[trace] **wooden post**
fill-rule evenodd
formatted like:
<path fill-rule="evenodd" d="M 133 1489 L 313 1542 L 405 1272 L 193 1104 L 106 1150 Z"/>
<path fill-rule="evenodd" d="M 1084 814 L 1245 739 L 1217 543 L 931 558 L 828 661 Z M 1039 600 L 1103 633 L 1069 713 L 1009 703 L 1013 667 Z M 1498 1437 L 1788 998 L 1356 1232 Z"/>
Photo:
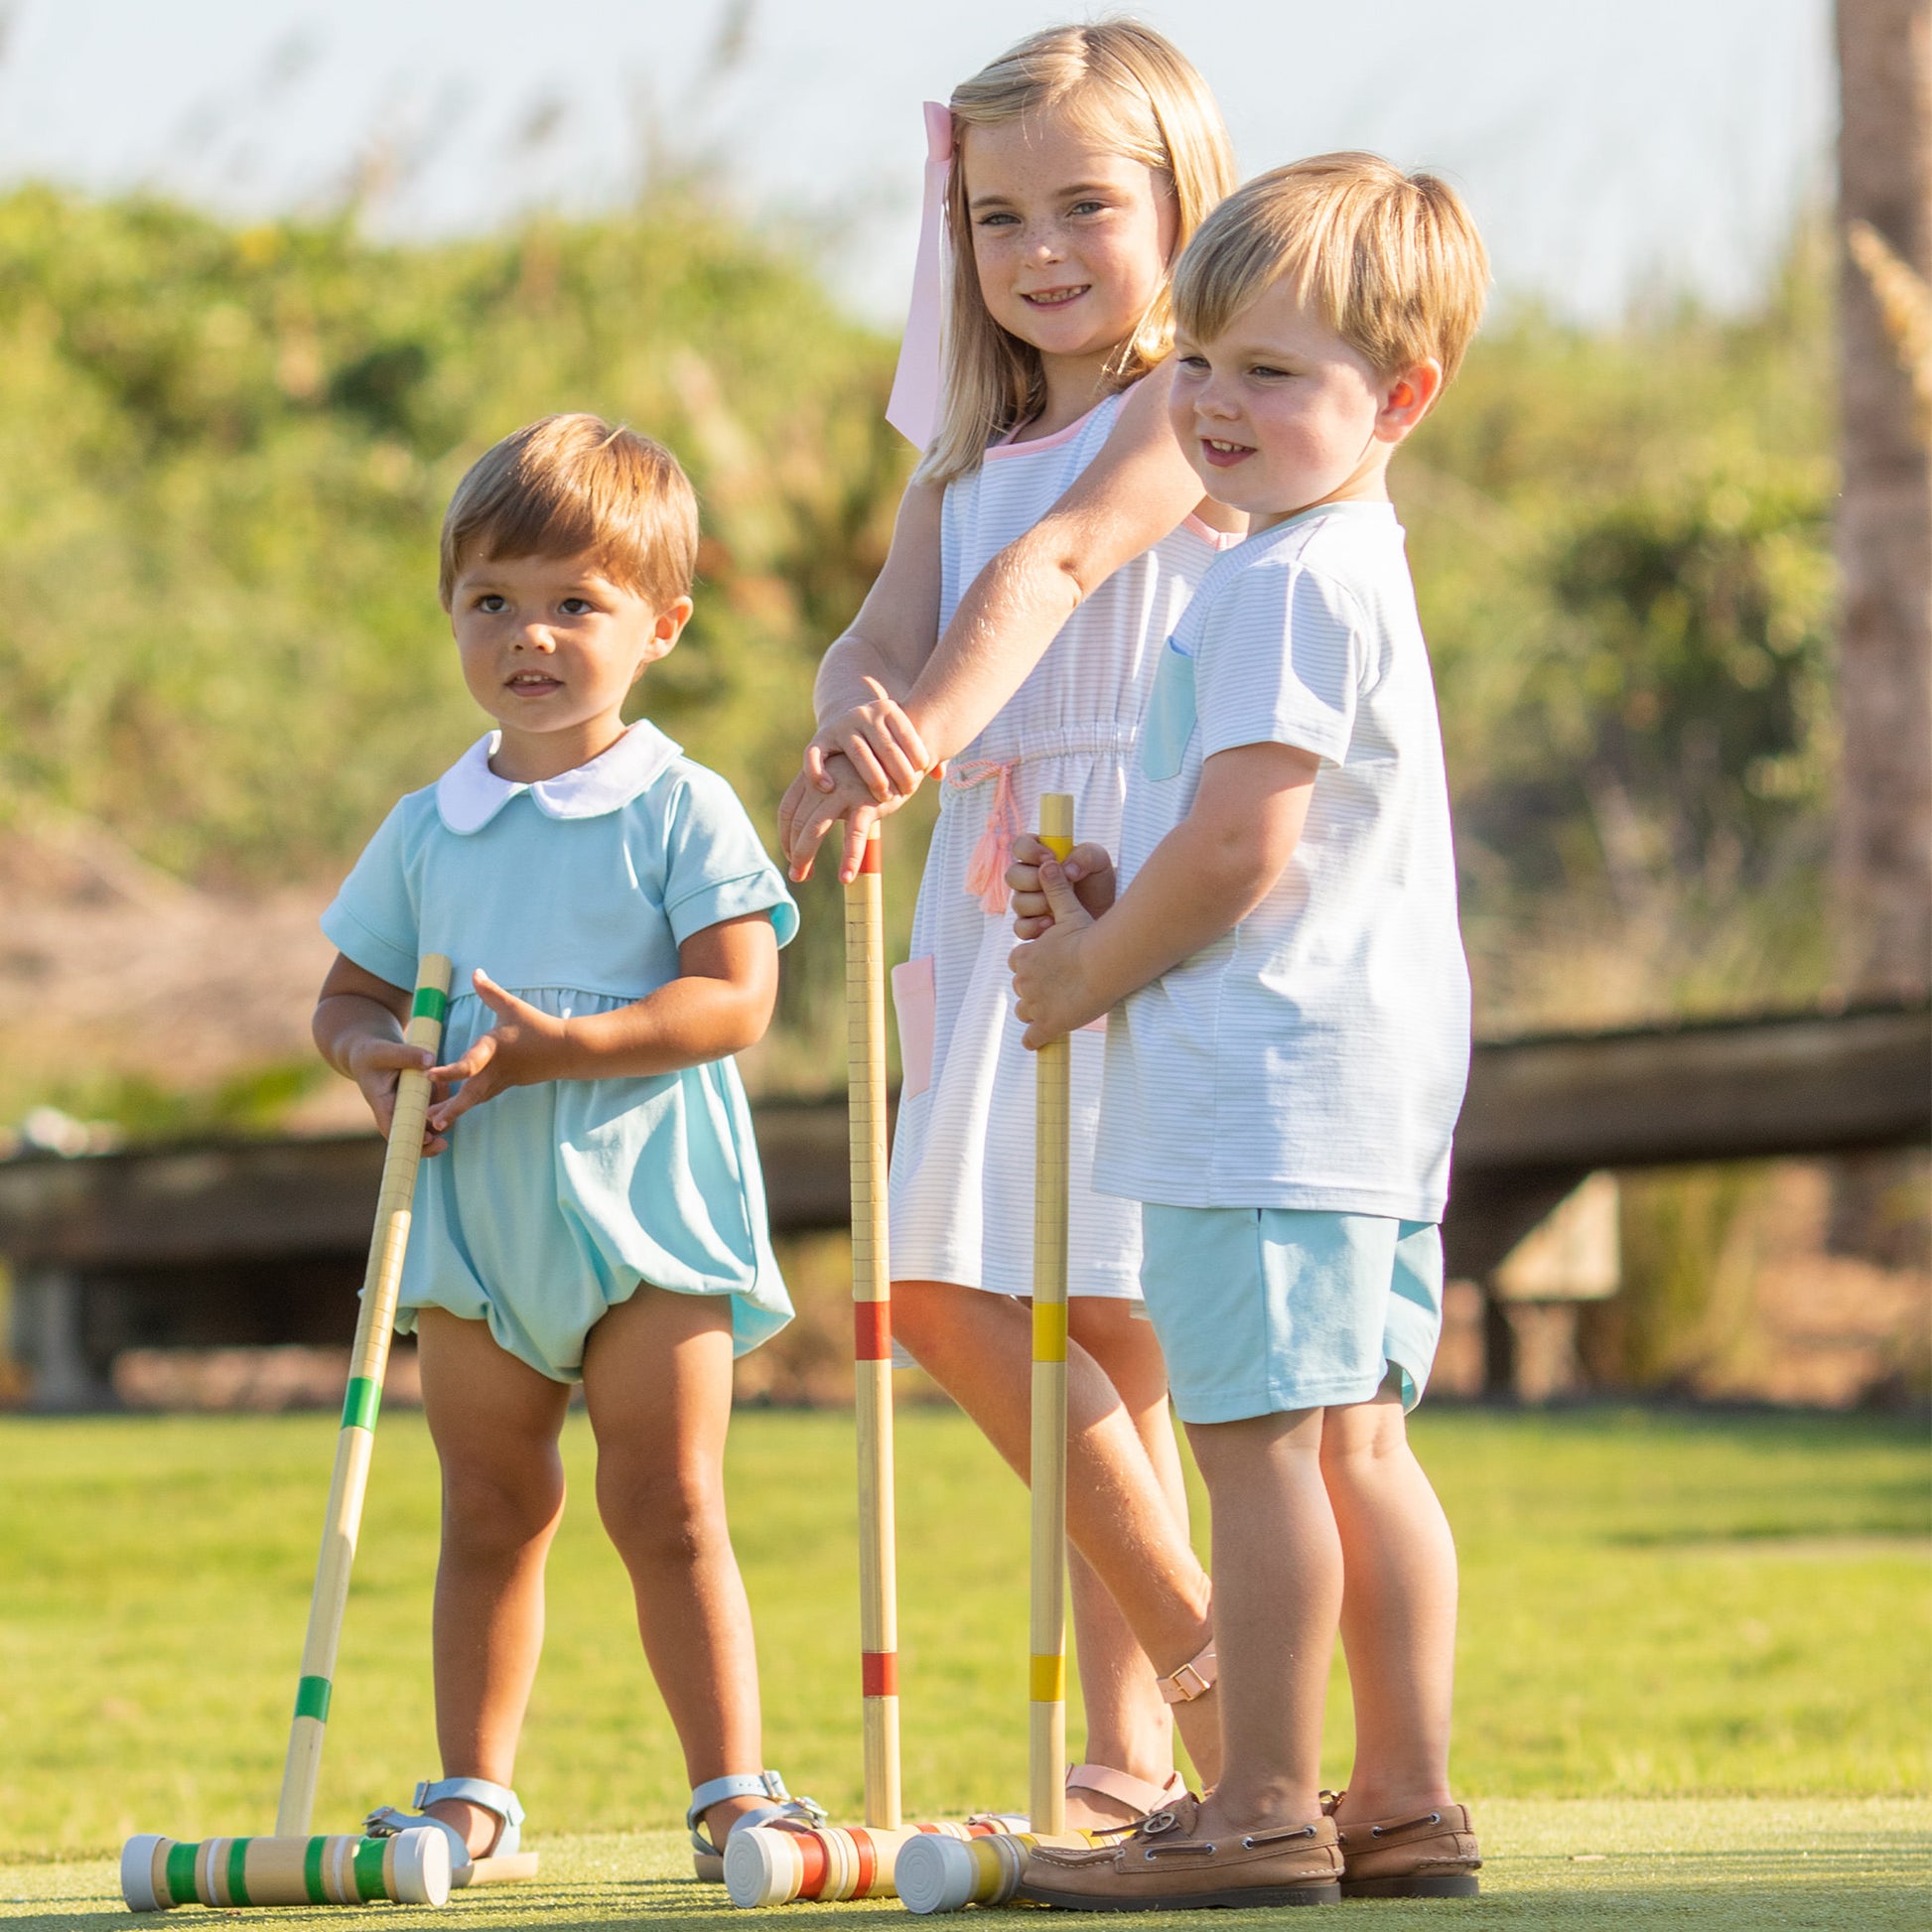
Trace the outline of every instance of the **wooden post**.
<path fill-rule="evenodd" d="M 1065 1561 L 1068 1148 L 1070 1047 L 1064 1036 L 1040 1048 L 1036 1056 L 1035 1172 L 1031 1456 L 1032 1523 L 1031 1589 L 1030 1818 L 1035 1833 L 1057 1834 L 1065 1831 Z M 1040 801 L 1040 840 L 1062 861 L 1073 849 L 1072 798 L 1065 794 L 1045 794 Z"/>
<path fill-rule="evenodd" d="M 360 1519 L 411 1218 L 431 1084 L 422 1070 L 401 1073 L 387 1145 L 315 1585 L 277 1819 L 277 1837 L 303 1839 L 309 1831 L 332 1692 L 334 1670 Z M 425 953 L 420 962 L 406 1040 L 435 1054 L 440 1051 L 452 967 L 448 957 Z"/>
<path fill-rule="evenodd" d="M 872 829 L 858 876 L 846 887 L 848 1072 L 860 1568 L 865 1824 L 875 1830 L 897 1829 L 901 1817 L 896 1615 L 896 1556 L 889 1226 L 882 844 L 878 827 Z"/>

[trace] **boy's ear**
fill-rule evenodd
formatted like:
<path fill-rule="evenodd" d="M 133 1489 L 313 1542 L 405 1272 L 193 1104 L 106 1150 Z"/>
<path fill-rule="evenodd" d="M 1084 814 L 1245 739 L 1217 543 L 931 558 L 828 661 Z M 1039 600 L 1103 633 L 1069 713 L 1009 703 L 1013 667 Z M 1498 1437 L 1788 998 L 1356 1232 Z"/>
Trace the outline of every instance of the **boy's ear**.
<path fill-rule="evenodd" d="M 674 648 L 695 608 L 692 599 L 687 595 L 673 601 L 658 612 L 654 621 L 650 645 L 640 662 L 640 671 L 643 664 L 659 660 Z"/>
<path fill-rule="evenodd" d="M 1442 363 L 1430 356 L 1389 378 L 1383 387 L 1382 402 L 1376 425 L 1377 439 L 1393 443 L 1401 442 L 1419 424 L 1441 394 L 1444 382 Z"/>

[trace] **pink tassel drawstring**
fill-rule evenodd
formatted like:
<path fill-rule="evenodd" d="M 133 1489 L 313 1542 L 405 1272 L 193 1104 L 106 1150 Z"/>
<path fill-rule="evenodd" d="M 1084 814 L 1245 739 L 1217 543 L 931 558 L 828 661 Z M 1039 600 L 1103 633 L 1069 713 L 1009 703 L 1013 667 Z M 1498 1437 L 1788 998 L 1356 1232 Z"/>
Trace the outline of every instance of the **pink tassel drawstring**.
<path fill-rule="evenodd" d="M 981 759 L 951 765 L 945 781 L 961 791 L 996 780 L 996 790 L 987 825 L 972 853 L 966 873 L 965 890 L 980 898 L 984 911 L 995 916 L 1005 914 L 1011 899 L 1005 877 L 1011 864 L 1014 841 L 1022 828 L 1012 780 L 1019 759 L 1004 760 Z"/>

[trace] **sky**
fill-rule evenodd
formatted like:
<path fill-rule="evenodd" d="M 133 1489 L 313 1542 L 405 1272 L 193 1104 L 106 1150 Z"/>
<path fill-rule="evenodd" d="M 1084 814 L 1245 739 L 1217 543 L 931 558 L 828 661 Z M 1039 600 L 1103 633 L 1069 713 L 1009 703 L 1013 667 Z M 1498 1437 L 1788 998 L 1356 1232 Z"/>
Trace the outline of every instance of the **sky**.
<path fill-rule="evenodd" d="M 364 205 L 381 232 L 416 236 L 489 227 L 534 207 L 587 211 L 629 196 L 650 170 L 715 163 L 747 205 L 791 226 L 822 256 L 835 292 L 852 311 L 885 323 L 901 314 L 913 251 L 922 136 L 919 110 L 1027 31 L 1084 12 L 1032 0 L 0 0 L 0 184 L 39 177 L 103 190 L 146 185 L 241 215 L 330 205 L 354 178 L 381 184 Z M 1223 104 L 1244 174 L 1334 147 L 1364 147 L 1445 172 L 1468 199 L 1489 242 L 1499 288 L 1587 321 L 1607 320 L 1646 297 L 1686 290 L 1726 308 L 1749 301 L 1802 206 L 1828 195 L 1835 112 L 1829 0 L 1226 0 L 1163 3 L 1132 8 L 1194 59 Z"/>

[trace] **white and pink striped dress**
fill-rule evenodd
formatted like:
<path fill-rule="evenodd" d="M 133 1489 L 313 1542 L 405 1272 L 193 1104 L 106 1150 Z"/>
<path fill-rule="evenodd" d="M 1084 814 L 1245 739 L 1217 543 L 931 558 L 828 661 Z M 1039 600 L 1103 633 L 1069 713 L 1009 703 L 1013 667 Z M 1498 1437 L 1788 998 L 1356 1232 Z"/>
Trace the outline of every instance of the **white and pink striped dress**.
<path fill-rule="evenodd" d="M 891 1170 L 891 1242 L 894 1279 L 943 1281 L 1015 1296 L 1032 1292 L 1035 1074 L 1033 1056 L 1022 1047 L 1007 959 L 1015 943 L 1002 876 L 1012 833 L 1035 828 L 1042 793 L 1071 793 L 1076 837 L 1118 850 L 1127 762 L 1136 750 L 1156 664 L 1165 639 L 1215 554 L 1235 541 L 1192 517 L 1109 578 L 1082 603 L 1006 708 L 951 764 L 920 887 L 908 961 L 893 971 L 904 1075 Z M 1116 395 L 1055 436 L 990 448 L 980 469 L 948 484 L 943 508 L 941 627 L 985 564 L 1038 521 L 1096 456 L 1112 430 L 1123 399 Z M 1139 1299 L 1139 1205 L 1091 1189 L 1104 1038 L 1096 1028 L 1073 1038 L 1069 1294 Z"/>

